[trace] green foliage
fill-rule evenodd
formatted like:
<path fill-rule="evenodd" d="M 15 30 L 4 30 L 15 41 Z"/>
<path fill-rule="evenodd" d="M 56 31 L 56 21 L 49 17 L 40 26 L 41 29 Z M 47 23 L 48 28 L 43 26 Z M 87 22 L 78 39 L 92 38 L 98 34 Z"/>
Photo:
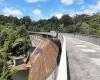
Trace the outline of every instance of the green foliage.
<path fill-rule="evenodd" d="M 31 24 L 31 20 L 29 16 L 24 16 L 24 17 L 20 19 L 21 24 L 23 25 L 24 24 L 27 30 L 28 28 L 29 30 L 29 25 Z"/>
<path fill-rule="evenodd" d="M 7 61 L 9 61 L 9 55 L 12 56 L 19 56 L 25 54 L 30 47 L 31 46 L 29 37 L 26 31 L 22 26 L 17 28 L 13 26 L 10 24 L 6 24 L 5 26 L 3 25 L 0 26 L 1 27 L 0 34 L 0 60 L 1 60 L 0 64 L 1 64 L 1 62 L 4 64 L 0 65 L 0 75 L 0 80 L 10 80 L 8 79 L 12 74 L 11 69 L 9 69 Z"/>
<path fill-rule="evenodd" d="M 26 30 L 24 26 L 20 26 L 18 29 L 17 34 L 19 34 L 20 38 L 21 37 L 25 36 L 23 37 L 27 36 L 26 37 L 28 36 Z"/>
<path fill-rule="evenodd" d="M 89 25 L 85 22 L 83 23 L 82 23 L 80 28 L 80 32 L 84 34 L 89 34 Z"/>
<path fill-rule="evenodd" d="M 74 25 L 71 25 L 67 26 L 67 28 L 65 32 L 71 33 L 75 32 L 76 27 Z"/>
<path fill-rule="evenodd" d="M 73 23 L 73 19 L 68 15 L 63 15 L 61 19 L 60 20 L 63 25 L 64 23 L 64 26 L 72 25 Z"/>
<path fill-rule="evenodd" d="M 100 36 L 100 30 L 99 28 L 96 32 L 96 35 Z"/>
<path fill-rule="evenodd" d="M 45 19 L 37 21 L 32 21 L 30 17 L 28 16 L 24 16 L 23 18 L 19 19 L 16 17 L 10 16 L 6 16 L 0 15 L 0 33 L 1 31 L 4 26 L 1 25 L 6 25 L 6 29 L 7 27 L 7 26 L 14 29 L 18 30 L 17 33 L 18 31 L 17 35 L 19 33 L 21 34 L 16 37 L 20 36 L 18 37 L 23 37 L 24 34 L 24 36 L 28 33 L 23 31 L 25 31 L 25 29 L 28 30 L 37 32 L 41 31 L 43 32 L 47 32 L 51 30 L 59 31 L 63 32 L 78 33 L 90 34 L 94 34 L 99 35 L 100 25 L 100 15 L 98 12 L 97 14 L 91 15 L 91 16 L 86 14 L 74 15 L 76 16 L 72 17 L 66 14 L 67 15 L 63 15 L 59 20 L 58 18 L 54 16 L 49 19 Z M 4 44 L 5 37 L 3 37 L 1 36 L 6 35 L 5 31 L 0 37 L 1 37 L 3 38 L 0 41 L 0 46 L 3 42 Z M 25 25 L 25 27 L 22 27 L 22 25 Z M 20 26 L 19 28 L 17 27 Z M 13 28 L 12 26 L 13 24 Z M 63 28 L 62 26 L 63 24 Z"/>
<path fill-rule="evenodd" d="M 98 31 L 100 28 L 100 14 L 95 14 L 91 16 L 90 15 L 82 14 L 81 15 L 77 15 L 73 17 L 71 17 L 68 15 L 63 15 L 61 19 L 57 19 L 56 17 L 51 17 L 50 19 L 46 20 L 40 20 L 36 22 L 33 21 L 33 24 L 31 25 L 31 29 L 29 30 L 37 32 L 42 31 L 44 32 L 47 31 L 53 30 L 62 32 L 75 33 L 90 34 L 94 34 L 98 35 L 99 33 L 99 31 Z"/>
<path fill-rule="evenodd" d="M 13 75 L 17 72 L 15 69 L 11 68 L 8 67 L 7 62 L 8 61 L 4 61 L 4 62 L 3 66 L 0 66 L 0 80 L 12 80 L 11 77 Z"/>
<path fill-rule="evenodd" d="M 8 23 L 18 25 L 20 25 L 20 21 L 17 17 L 9 16 L 0 15 L 0 25 L 6 25 Z"/>

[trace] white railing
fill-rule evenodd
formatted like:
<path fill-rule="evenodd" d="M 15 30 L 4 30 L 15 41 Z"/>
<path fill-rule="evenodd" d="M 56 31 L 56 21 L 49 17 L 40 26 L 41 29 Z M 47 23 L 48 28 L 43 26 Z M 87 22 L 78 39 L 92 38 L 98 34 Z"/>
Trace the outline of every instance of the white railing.
<path fill-rule="evenodd" d="M 58 34 L 58 38 L 59 38 L 62 44 L 62 48 L 61 57 L 58 69 L 57 79 L 55 80 L 67 80 L 67 60 L 66 47 L 66 40 L 64 36 L 61 35 L 63 34 Z"/>

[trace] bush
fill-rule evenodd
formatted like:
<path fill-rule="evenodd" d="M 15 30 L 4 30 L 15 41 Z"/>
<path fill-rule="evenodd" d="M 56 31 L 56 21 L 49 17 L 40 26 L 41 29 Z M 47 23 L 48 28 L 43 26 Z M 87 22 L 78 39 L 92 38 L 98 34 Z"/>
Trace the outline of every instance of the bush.
<path fill-rule="evenodd" d="M 8 68 L 8 64 L 7 61 L 9 61 L 9 56 L 8 58 L 9 54 L 11 56 L 19 56 L 25 54 L 27 51 L 31 46 L 30 40 L 28 35 L 25 29 L 23 28 L 25 27 L 20 26 L 22 27 L 17 27 L 17 28 L 13 26 L 9 25 L 4 25 L 6 26 L 1 25 L 3 26 L 0 26 L 1 30 L 0 31 L 0 61 L 1 59 L 3 64 L 1 65 L 0 66 L 0 80 L 11 80 L 9 79 L 12 74 L 11 69 Z"/>

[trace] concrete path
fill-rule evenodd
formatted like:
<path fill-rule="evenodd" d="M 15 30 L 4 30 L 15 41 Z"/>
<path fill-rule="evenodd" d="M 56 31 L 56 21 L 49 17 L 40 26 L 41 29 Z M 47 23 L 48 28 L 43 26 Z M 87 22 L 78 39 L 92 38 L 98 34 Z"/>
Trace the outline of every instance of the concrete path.
<path fill-rule="evenodd" d="M 66 41 L 66 45 L 67 53 L 69 61 L 70 75 L 70 80 L 100 80 L 100 46 L 98 46 L 94 44 L 84 41 L 77 39 L 73 37 L 71 37 L 67 35 L 64 34 L 63 36 L 65 37 Z"/>

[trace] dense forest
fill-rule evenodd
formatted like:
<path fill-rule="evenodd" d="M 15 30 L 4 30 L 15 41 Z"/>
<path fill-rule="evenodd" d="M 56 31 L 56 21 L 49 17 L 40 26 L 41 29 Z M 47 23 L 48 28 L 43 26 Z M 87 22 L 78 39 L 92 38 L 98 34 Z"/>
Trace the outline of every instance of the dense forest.
<path fill-rule="evenodd" d="M 16 17 L 10 16 L 6 16 L 0 15 L 0 25 L 7 25 L 5 24 L 9 23 L 15 26 L 15 27 L 26 26 L 26 29 L 30 30 L 28 31 L 33 31 L 37 32 L 42 31 L 40 32 L 45 31 L 47 31 L 45 32 L 52 30 L 63 32 L 74 33 L 90 34 L 95 35 L 100 35 L 100 13 L 95 13 L 97 14 L 90 15 L 92 16 L 85 14 L 76 15 L 72 17 L 66 14 L 67 15 L 63 15 L 59 20 L 58 18 L 54 16 L 49 19 L 41 19 L 37 21 L 32 20 L 29 16 L 24 16 L 24 17 L 19 19 Z"/>
<path fill-rule="evenodd" d="M 33 20 L 28 16 L 24 16 L 24 17 L 19 19 L 19 18 L 11 16 L 8 16 L 0 15 L 0 80 L 11 80 L 11 75 L 14 74 L 15 71 L 9 68 L 9 66 L 11 63 L 11 62 L 10 58 L 16 56 L 24 55 L 28 50 L 31 46 L 31 44 L 27 30 L 29 31 L 40 32 L 47 32 L 53 30 L 59 32 L 76 33 L 84 34 L 88 34 L 100 36 L 100 14 L 98 13 L 90 16 L 91 15 L 84 14 L 76 15 L 72 17 L 66 14 L 67 15 L 63 15 L 59 20 L 58 18 L 54 16 L 49 19 L 41 19 L 37 21 Z"/>

